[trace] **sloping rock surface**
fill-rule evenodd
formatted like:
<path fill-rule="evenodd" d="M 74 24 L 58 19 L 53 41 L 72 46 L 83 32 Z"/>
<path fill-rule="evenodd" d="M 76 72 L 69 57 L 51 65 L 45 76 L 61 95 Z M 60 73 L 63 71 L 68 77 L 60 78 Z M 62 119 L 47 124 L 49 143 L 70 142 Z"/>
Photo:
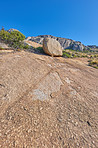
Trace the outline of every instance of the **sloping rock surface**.
<path fill-rule="evenodd" d="M 65 59 L 61 57 L 51 57 L 43 55 L 38 55 L 33 53 L 23 52 L 16 52 L 3 55 L 0 55 L 0 148 L 12 148 L 16 147 L 23 148 L 29 147 L 28 148 L 64 148 L 91 148 L 89 147 L 96 148 L 98 145 L 98 87 L 98 70 L 91 67 L 87 66 L 87 59 Z"/>
<path fill-rule="evenodd" d="M 35 47 L 33 48 L 42 47 L 42 45 L 38 43 L 34 42 L 30 40 L 24 40 L 24 43 L 28 44 L 30 46 Z"/>

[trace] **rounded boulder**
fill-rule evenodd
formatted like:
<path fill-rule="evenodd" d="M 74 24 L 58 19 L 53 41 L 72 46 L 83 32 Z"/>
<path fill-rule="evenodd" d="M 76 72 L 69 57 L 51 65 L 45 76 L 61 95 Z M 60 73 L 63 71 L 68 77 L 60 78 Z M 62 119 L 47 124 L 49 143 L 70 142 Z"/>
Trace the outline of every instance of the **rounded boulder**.
<path fill-rule="evenodd" d="M 43 43 L 43 49 L 46 54 L 53 56 L 62 56 L 62 47 L 59 42 L 55 39 L 51 38 L 44 38 Z"/>

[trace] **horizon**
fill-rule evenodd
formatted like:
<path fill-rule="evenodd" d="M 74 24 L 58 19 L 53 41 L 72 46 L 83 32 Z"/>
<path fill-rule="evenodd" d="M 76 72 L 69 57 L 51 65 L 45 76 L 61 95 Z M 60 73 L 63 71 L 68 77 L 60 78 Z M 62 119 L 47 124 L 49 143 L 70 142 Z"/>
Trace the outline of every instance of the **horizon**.
<path fill-rule="evenodd" d="M 22 1 L 17 0 L 17 2 L 13 2 L 12 0 L 7 1 L 7 0 L 1 2 L 1 6 L 5 7 L 1 7 L 0 11 L 2 15 L 1 14 L 0 22 L 1 26 L 0 27 L 4 26 L 5 30 L 12 28 L 16 29 L 23 33 L 26 37 L 31 36 L 45 35 L 49 35 L 70 39 L 77 41 L 79 41 L 83 44 L 87 46 L 88 45 L 94 45 L 98 46 L 98 11 L 97 7 L 98 5 L 98 1 L 96 0 L 83 0 L 79 2 L 78 0 L 69 0 L 71 1 L 65 0 L 56 0 L 52 1 L 52 0 L 48 1 L 42 0 L 43 1 L 37 0 L 36 2 L 31 0 L 28 2 L 21 0 Z"/>

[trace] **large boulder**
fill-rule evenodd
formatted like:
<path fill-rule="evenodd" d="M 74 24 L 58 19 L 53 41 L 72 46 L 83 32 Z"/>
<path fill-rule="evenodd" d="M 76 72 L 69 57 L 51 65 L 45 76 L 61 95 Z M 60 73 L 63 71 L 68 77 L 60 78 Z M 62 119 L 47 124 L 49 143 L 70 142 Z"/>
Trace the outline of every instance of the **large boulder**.
<path fill-rule="evenodd" d="M 62 56 L 62 48 L 59 42 L 56 40 L 52 38 L 44 38 L 43 43 L 43 49 L 46 54 L 53 56 Z"/>

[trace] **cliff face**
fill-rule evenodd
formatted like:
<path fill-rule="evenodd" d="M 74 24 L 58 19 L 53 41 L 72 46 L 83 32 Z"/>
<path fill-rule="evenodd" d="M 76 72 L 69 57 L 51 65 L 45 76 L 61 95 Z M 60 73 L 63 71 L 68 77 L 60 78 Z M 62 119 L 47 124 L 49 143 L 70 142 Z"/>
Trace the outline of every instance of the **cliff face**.
<path fill-rule="evenodd" d="M 59 42 L 64 49 L 68 49 L 66 48 L 76 50 L 83 51 L 84 47 L 86 49 L 88 48 L 81 43 L 82 42 L 72 40 L 70 39 L 58 37 L 53 36 L 49 35 L 40 35 L 36 37 L 28 37 L 27 40 L 30 40 L 35 42 L 41 44 L 43 43 L 43 39 L 47 37 L 53 38 L 59 41 Z"/>
<path fill-rule="evenodd" d="M 94 45 L 88 45 L 87 47 L 94 51 L 97 51 L 98 53 L 98 46 Z"/>

